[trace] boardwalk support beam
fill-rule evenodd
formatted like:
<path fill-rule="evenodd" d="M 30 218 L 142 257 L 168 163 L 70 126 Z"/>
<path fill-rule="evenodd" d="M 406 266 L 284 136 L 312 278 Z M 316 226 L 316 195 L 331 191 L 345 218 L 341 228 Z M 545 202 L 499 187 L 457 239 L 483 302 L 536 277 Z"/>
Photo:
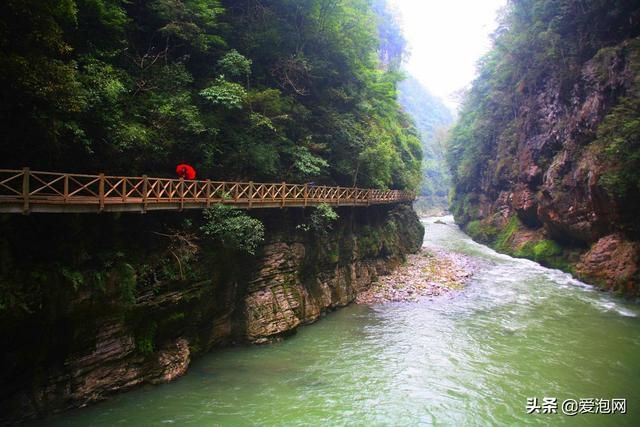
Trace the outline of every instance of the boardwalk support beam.
<path fill-rule="evenodd" d="M 99 192 L 98 190 L 99 198 L 99 210 L 101 213 L 104 209 L 105 205 L 105 177 L 104 173 L 100 173 L 99 176 Z"/>
<path fill-rule="evenodd" d="M 148 179 L 147 175 L 142 176 L 143 180 L 143 184 L 142 203 L 142 213 L 146 213 L 147 208 L 148 194 L 149 189 L 148 188 Z"/>
<path fill-rule="evenodd" d="M 304 207 L 307 207 L 308 201 L 308 185 L 306 182 L 304 185 L 303 195 L 304 199 Z"/>
<path fill-rule="evenodd" d="M 211 189 L 211 181 L 207 179 L 206 182 L 206 189 L 205 193 L 206 197 L 206 207 L 209 208 L 210 208 L 211 202 L 211 196 L 212 198 Z"/>
<path fill-rule="evenodd" d="M 180 198 L 180 211 L 183 211 L 184 207 L 184 178 L 181 177 L 179 181 L 178 194 Z"/>
<path fill-rule="evenodd" d="M 285 207 L 286 199 L 286 182 L 283 181 L 281 184 L 281 208 L 283 208 Z"/>
<path fill-rule="evenodd" d="M 30 169 L 26 166 L 23 170 L 22 192 L 23 202 L 23 214 L 29 214 L 29 199 L 30 191 L 29 187 L 30 175 Z"/>

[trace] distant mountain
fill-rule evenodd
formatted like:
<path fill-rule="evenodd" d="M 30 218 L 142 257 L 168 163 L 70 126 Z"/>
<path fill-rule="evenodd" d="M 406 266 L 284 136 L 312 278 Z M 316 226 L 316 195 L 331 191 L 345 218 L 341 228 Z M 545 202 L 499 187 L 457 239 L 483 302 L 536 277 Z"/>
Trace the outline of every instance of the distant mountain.
<path fill-rule="evenodd" d="M 413 117 L 421 138 L 423 149 L 423 171 L 424 179 L 421 190 L 421 195 L 426 197 L 444 209 L 447 205 L 447 198 L 450 180 L 449 170 L 445 162 L 445 142 L 447 130 L 454 120 L 454 116 L 441 100 L 433 95 L 417 80 L 412 75 L 398 85 L 398 100 L 403 109 Z"/>

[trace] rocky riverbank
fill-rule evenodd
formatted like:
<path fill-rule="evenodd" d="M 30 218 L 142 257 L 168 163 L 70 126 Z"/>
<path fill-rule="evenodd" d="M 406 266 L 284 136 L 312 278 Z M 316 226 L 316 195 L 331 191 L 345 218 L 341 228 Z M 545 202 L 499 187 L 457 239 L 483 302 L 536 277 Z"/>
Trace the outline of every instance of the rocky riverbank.
<path fill-rule="evenodd" d="M 450 252 L 434 247 L 423 247 L 420 252 L 408 256 L 405 263 L 389 275 L 381 276 L 366 290 L 360 293 L 356 299 L 357 304 L 377 304 L 390 302 L 419 301 L 445 295 L 450 295 L 462 289 L 468 282 L 472 276 L 476 266 L 472 259 L 463 255 Z"/>

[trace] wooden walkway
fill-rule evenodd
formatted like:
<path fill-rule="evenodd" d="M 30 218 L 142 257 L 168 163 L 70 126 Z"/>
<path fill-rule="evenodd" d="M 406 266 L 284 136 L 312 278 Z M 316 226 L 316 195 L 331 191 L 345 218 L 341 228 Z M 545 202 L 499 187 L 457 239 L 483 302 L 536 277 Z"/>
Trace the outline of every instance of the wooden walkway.
<path fill-rule="evenodd" d="M 413 201 L 416 194 L 407 191 L 318 186 L 306 184 L 236 182 L 222 182 L 206 180 L 190 180 L 162 178 L 75 174 L 35 171 L 25 168 L 21 170 L 0 169 L 0 212 L 11 213 L 47 212 L 51 213 L 74 212 L 144 212 L 155 210 L 203 209 L 218 203 L 230 204 L 242 208 L 274 208 L 315 206 L 324 203 L 336 206 L 364 206 Z"/>

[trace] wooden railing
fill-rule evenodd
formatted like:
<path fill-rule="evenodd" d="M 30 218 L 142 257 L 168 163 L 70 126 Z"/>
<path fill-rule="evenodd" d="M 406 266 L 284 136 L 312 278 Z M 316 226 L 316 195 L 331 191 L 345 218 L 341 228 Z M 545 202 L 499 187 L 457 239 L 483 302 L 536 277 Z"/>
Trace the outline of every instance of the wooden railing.
<path fill-rule="evenodd" d="M 102 174 L 92 175 L 31 171 L 28 167 L 21 170 L 0 169 L 0 212 L 18 213 L 41 212 L 78 212 L 131 211 L 201 209 L 217 203 L 230 204 L 245 208 L 304 207 L 325 203 L 337 206 L 364 206 L 412 201 L 416 196 L 408 191 L 319 186 L 304 184 L 237 182 L 227 182 L 162 178 L 111 176 Z"/>

